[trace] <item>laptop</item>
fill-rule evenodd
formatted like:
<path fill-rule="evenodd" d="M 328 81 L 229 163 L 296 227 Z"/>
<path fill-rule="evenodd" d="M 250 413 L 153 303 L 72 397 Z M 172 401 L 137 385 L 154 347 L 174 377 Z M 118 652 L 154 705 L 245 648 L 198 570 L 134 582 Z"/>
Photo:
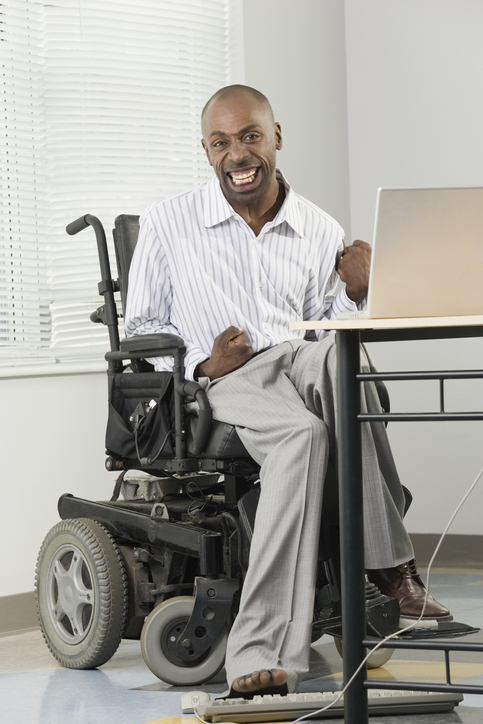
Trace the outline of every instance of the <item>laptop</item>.
<path fill-rule="evenodd" d="M 366 311 L 338 315 L 340 319 L 369 318 L 428 317 L 483 315 L 483 188 L 437 188 L 403 189 L 379 188 L 377 195 L 375 227 Z"/>

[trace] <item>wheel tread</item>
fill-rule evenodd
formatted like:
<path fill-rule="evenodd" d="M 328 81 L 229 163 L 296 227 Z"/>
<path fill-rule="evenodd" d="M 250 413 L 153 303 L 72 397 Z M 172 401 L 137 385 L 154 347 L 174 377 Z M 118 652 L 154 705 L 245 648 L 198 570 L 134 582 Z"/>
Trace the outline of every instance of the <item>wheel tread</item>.
<path fill-rule="evenodd" d="M 43 637 L 53 656 L 65 667 L 80 669 L 94 668 L 103 664 L 111 658 L 119 646 L 127 621 L 129 605 L 128 594 L 128 580 L 121 554 L 111 533 L 99 522 L 89 519 L 65 519 L 54 526 L 45 538 L 38 556 L 35 579 L 37 613 Z M 48 545 L 58 536 L 65 533 L 74 535 L 81 544 L 85 545 L 94 564 L 99 593 L 97 625 L 99 635 L 94 643 L 83 653 L 68 655 L 63 654 L 50 639 L 44 627 L 42 605 L 39 594 L 40 580 L 44 554 Z"/>

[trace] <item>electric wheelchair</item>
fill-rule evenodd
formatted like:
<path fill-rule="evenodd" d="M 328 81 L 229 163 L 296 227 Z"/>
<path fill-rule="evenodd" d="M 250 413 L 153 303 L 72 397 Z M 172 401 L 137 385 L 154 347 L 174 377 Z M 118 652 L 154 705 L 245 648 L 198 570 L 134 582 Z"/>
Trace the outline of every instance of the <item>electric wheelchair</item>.
<path fill-rule="evenodd" d="M 105 301 L 91 316 L 91 321 L 107 325 L 111 350 L 107 352 L 109 409 L 106 437 L 106 469 L 118 473 L 111 501 L 93 502 L 67 494 L 60 497 L 58 508 L 61 521 L 48 532 L 39 553 L 36 572 L 36 603 L 41 630 L 52 655 L 65 667 L 83 669 L 99 667 L 113 656 L 122 638 L 141 639 L 141 651 L 147 665 L 156 676 L 173 685 L 193 685 L 207 681 L 223 667 L 228 629 L 235 618 L 247 565 L 259 493 L 259 465 L 248 455 L 233 426 L 213 420 L 207 396 L 201 385 L 184 379 L 183 358 L 185 350 L 182 338 L 169 334 L 152 334 L 120 340 L 118 303 L 125 308 L 129 267 L 139 231 L 138 216 L 123 215 L 116 219 L 113 233 L 119 280 L 112 279 L 105 231 L 97 218 L 88 214 L 66 226 L 71 236 L 91 225 L 95 231 L 101 271 L 99 290 Z M 339 598 L 338 521 L 337 491 L 327 487 L 324 502 L 314 614 L 313 641 L 326 633 L 333 635 L 339 650 L 342 627 Z M 367 633 L 382 637 L 396 630 L 399 617 L 399 604 L 366 582 Z M 168 355 L 173 358 L 173 372 L 155 372 L 146 359 Z M 391 649 L 379 649 L 368 665 L 381 666 L 392 655 Z"/>

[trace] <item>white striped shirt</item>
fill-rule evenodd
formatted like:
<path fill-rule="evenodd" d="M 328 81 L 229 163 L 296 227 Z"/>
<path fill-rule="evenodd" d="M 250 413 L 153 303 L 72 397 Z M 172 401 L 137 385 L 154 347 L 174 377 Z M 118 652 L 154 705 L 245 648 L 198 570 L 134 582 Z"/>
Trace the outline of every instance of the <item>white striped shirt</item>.
<path fill-rule="evenodd" d="M 216 178 L 187 192 L 150 206 L 141 217 L 139 237 L 130 269 L 125 325 L 127 336 L 160 332 L 177 334 L 184 339 L 186 346 L 185 366 L 187 379 L 192 379 L 195 367 L 210 356 L 215 337 L 231 325 L 242 327 L 254 352 L 294 338 L 303 338 L 305 333 L 288 329 L 290 321 L 332 319 L 340 312 L 356 311 L 357 305 L 347 297 L 344 289 L 335 294 L 338 276 L 335 270 L 336 256 L 342 248 L 343 230 L 335 220 L 291 189 L 281 174 L 277 172 L 287 191 L 284 202 L 275 218 L 264 226 L 258 236 L 227 202 Z M 172 360 L 166 357 L 152 360 L 157 370 L 172 369 Z M 326 334 L 322 331 L 316 334 L 321 338 Z"/>

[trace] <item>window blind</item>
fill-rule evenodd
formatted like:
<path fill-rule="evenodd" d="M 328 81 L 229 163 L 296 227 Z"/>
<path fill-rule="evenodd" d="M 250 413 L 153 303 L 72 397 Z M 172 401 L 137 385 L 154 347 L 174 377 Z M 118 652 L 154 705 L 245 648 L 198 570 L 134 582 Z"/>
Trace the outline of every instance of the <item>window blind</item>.
<path fill-rule="evenodd" d="M 152 201 L 170 196 L 210 177 L 210 170 L 200 143 L 200 111 L 214 90 L 240 79 L 240 58 L 235 55 L 241 24 L 234 19 L 234 0 L 50 0 L 0 0 L 0 61 L 2 76 L 1 200 L 0 229 L 0 366 L 102 358 L 109 340 L 104 326 L 90 323 L 89 315 L 103 300 L 96 294 L 99 275 L 95 237 L 90 229 L 70 238 L 64 230 L 67 223 L 88 212 L 101 218 L 109 238 L 113 220 L 120 213 L 138 214 Z"/>

